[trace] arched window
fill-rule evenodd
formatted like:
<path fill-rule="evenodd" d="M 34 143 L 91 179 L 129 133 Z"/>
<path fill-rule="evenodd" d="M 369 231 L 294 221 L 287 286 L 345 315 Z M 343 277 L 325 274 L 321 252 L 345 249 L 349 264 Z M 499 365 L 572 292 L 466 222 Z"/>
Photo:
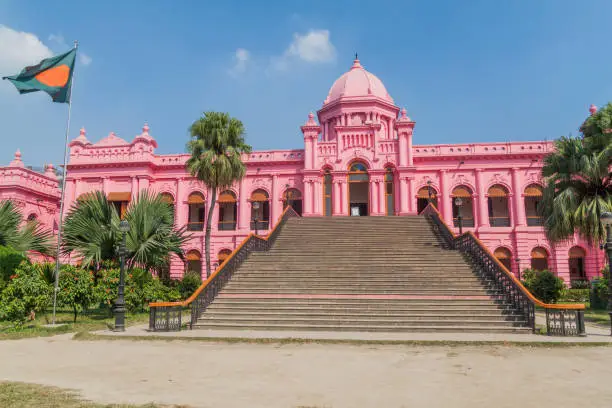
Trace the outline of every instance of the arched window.
<path fill-rule="evenodd" d="M 498 184 L 490 187 L 488 191 L 488 203 L 489 221 L 491 227 L 509 227 L 510 225 L 509 209 L 508 204 L 508 190 L 503 186 Z"/>
<path fill-rule="evenodd" d="M 231 250 L 227 249 L 221 249 L 223 250 L 219 251 L 217 258 L 218 266 L 220 266 L 229 256 L 232 252 Z"/>
<path fill-rule="evenodd" d="M 297 214 L 302 215 L 302 196 L 301 192 L 297 189 L 293 188 L 288 188 L 283 194 L 283 208 L 284 210 L 287 206 L 291 206 Z"/>
<path fill-rule="evenodd" d="M 349 168 L 348 177 L 349 203 L 349 215 L 354 216 L 367 216 L 369 213 L 369 175 L 366 165 L 360 162 L 353 162 Z"/>
<path fill-rule="evenodd" d="M 542 247 L 534 247 L 531 252 L 531 269 L 540 271 L 544 270 L 548 270 L 549 266 L 548 263 L 548 259 L 549 255 L 546 249 Z"/>
<path fill-rule="evenodd" d="M 170 206 L 171 206 L 173 212 L 174 214 L 174 199 L 172 195 L 168 193 L 162 193 L 161 195 L 161 199 L 162 201 Z"/>
<path fill-rule="evenodd" d="M 236 230 L 237 212 L 237 203 L 236 195 L 232 191 L 226 190 L 220 194 L 218 199 L 219 205 L 219 213 L 218 230 L 223 231 L 232 230 Z"/>
<path fill-rule="evenodd" d="M 392 168 L 387 168 L 384 178 L 385 192 L 385 197 L 386 215 L 389 216 L 395 215 L 395 206 L 394 183 L 394 176 Z"/>
<path fill-rule="evenodd" d="M 585 265 L 586 251 L 582 248 L 578 246 L 573 246 L 569 251 L 569 260 L 570 282 L 573 287 L 573 281 L 583 281 L 587 280 L 585 269 Z"/>
<path fill-rule="evenodd" d="M 543 197 L 542 187 L 536 184 L 532 184 L 527 186 L 524 192 L 524 201 L 527 225 L 530 226 L 539 226 L 543 225 L 543 220 L 539 213 L 539 207 Z"/>
<path fill-rule="evenodd" d="M 325 216 L 332 216 L 332 176 L 329 170 L 330 169 L 326 169 L 323 176 L 323 207 Z"/>
<path fill-rule="evenodd" d="M 186 254 L 187 264 L 187 272 L 195 272 L 201 275 L 202 273 L 202 268 L 201 253 L 196 250 L 191 250 Z"/>
<path fill-rule="evenodd" d="M 509 249 L 508 249 L 504 247 L 498 247 L 494 252 L 494 256 L 510 271 L 512 271 L 512 254 Z"/>
<path fill-rule="evenodd" d="M 452 202 L 453 222 L 455 227 L 459 227 L 458 219 L 459 211 L 461 214 L 463 227 L 474 227 L 473 198 L 472 190 L 469 187 L 461 185 L 454 188 L 452 192 Z M 460 210 L 456 203 L 458 197 L 461 201 Z"/>
<path fill-rule="evenodd" d="M 263 230 L 267 230 L 269 227 L 269 196 L 266 191 L 261 189 L 257 189 L 252 193 L 250 201 L 251 203 L 251 229 L 256 231 Z"/>
<path fill-rule="evenodd" d="M 37 215 L 35 213 L 31 213 L 27 218 L 27 222 L 37 221 L 35 220 L 37 220 Z"/>
<path fill-rule="evenodd" d="M 426 208 L 430 201 L 437 209 L 438 205 L 437 192 L 433 186 L 429 185 L 419 189 L 417 193 L 417 211 L 419 214 Z"/>
<path fill-rule="evenodd" d="M 189 211 L 188 212 L 188 231 L 202 231 L 204 227 L 205 215 L 205 199 L 203 195 L 198 192 L 194 192 L 189 195 L 188 200 Z"/>

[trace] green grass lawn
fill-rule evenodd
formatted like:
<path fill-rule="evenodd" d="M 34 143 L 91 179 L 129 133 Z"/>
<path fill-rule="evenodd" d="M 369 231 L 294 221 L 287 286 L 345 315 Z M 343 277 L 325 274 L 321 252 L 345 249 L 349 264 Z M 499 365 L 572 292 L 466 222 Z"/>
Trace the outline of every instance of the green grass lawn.
<path fill-rule="evenodd" d="M 154 404 L 140 405 L 108 405 L 95 403 L 83 400 L 75 393 L 70 391 L 52 387 L 48 387 L 39 385 L 14 382 L 0 382 L 0 407 L 5 408 L 28 408 L 32 407 L 45 408 L 162 408 L 163 406 Z M 179 408 L 181 406 L 175 406 L 175 408 Z"/>
<path fill-rule="evenodd" d="M 73 314 L 69 311 L 59 311 L 56 316 L 56 323 L 64 325 L 53 328 L 43 326 L 52 322 L 52 318 L 51 311 L 43 315 L 37 315 L 35 322 L 29 322 L 21 327 L 15 327 L 12 323 L 0 321 L 0 340 L 15 339 L 44 336 L 50 336 L 63 333 L 100 330 L 114 326 L 114 318 L 110 317 L 108 310 L 93 310 L 79 315 L 75 324 L 73 321 Z M 148 313 L 139 313 L 126 315 L 126 325 L 142 324 L 147 322 L 149 317 Z"/>
<path fill-rule="evenodd" d="M 590 323 L 594 323 L 600 325 L 610 327 L 610 320 L 608 312 L 606 310 L 602 310 L 586 309 L 585 312 L 585 321 Z"/>

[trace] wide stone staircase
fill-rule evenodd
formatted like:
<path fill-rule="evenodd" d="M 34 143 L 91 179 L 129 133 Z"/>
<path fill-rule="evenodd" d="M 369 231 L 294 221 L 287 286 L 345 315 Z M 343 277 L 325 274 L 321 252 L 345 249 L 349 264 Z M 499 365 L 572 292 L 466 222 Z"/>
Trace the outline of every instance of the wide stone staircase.
<path fill-rule="evenodd" d="M 257 330 L 419 332 L 441 331 L 500 332 L 528 331 L 525 318 L 500 300 L 488 281 L 459 252 L 445 248 L 440 237 L 426 218 L 418 216 L 397 217 L 317 217 L 291 218 L 285 223 L 270 251 L 252 253 L 201 316 L 193 328 Z"/>

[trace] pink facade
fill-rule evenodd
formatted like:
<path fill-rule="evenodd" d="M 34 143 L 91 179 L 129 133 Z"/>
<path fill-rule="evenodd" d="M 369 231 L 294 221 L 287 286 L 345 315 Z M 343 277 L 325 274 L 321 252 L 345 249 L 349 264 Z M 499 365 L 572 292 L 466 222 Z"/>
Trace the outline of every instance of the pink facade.
<path fill-rule="evenodd" d="M 232 250 L 256 227 L 259 233 L 264 233 L 273 226 L 288 201 L 305 216 L 393 215 L 397 216 L 415 214 L 427 204 L 430 193 L 448 224 L 457 223 L 457 209 L 453 202 L 459 196 L 463 202 L 461 208 L 464 230 L 471 230 L 516 272 L 530 267 L 533 256 L 536 267 L 546 266 L 567 281 L 594 277 L 603 265 L 603 253 L 578 239 L 553 247 L 546 239 L 535 210 L 541 193 L 540 172 L 543 158 L 552 148 L 551 142 L 525 142 L 425 145 L 412 145 L 414 123 L 394 102 L 381 81 L 362 67 L 356 59 L 351 69 L 335 82 L 317 115 L 310 114 L 301 129 L 304 137 L 304 149 L 256 151 L 244 158 L 247 168 L 247 176 L 222 195 L 214 210 L 212 260 Z M 193 236 L 185 249 L 192 261 L 191 267 L 198 267 L 196 257 L 204 258 L 204 226 L 202 217 L 208 207 L 210 192 L 184 170 L 188 154 L 155 155 L 156 144 L 146 124 L 130 143 L 112 133 L 95 144 L 88 140 L 84 128 L 70 144 L 70 159 L 66 184 L 67 210 L 81 194 L 101 190 L 121 208 L 141 190 L 149 188 L 162 194 L 175 205 L 176 225 L 188 225 Z M 172 262 L 172 276 L 181 276 L 185 266 L 180 262 Z M 367 246 L 367 236 L 360 242 Z"/>
<path fill-rule="evenodd" d="M 46 165 L 43 174 L 30 169 L 25 166 L 22 160 L 20 151 L 16 151 L 14 160 L 6 167 L 0 167 L 0 201 L 9 200 L 13 201 L 26 220 L 37 220 L 46 228 L 57 233 L 57 221 L 59 213 L 59 204 L 60 196 L 59 183 L 53 165 Z"/>

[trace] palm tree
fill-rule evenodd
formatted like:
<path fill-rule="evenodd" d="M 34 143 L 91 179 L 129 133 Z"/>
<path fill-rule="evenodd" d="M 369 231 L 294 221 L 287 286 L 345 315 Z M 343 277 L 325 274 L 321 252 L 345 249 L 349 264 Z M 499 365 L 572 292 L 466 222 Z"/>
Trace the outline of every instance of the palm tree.
<path fill-rule="evenodd" d="M 210 241 L 212 216 L 216 200 L 217 190 L 227 188 L 244 177 L 246 170 L 245 166 L 241 159 L 242 153 L 251 153 L 251 147 L 244 142 L 244 127 L 242 122 L 226 113 L 216 112 L 205 112 L 202 117 L 195 121 L 190 128 L 191 140 L 187 143 L 187 148 L 191 156 L 186 163 L 186 167 L 190 174 L 204 183 L 211 191 L 211 200 L 206 222 L 205 247 L 207 277 L 211 274 Z"/>
<path fill-rule="evenodd" d="M 44 228 L 39 222 L 35 220 L 29 221 L 22 225 L 22 215 L 11 200 L 5 201 L 0 201 L 0 246 L 9 246 L 18 251 L 24 252 L 29 251 L 37 252 L 43 255 L 53 255 L 52 242 L 52 233 Z"/>
<path fill-rule="evenodd" d="M 148 270 L 159 270 L 161 266 L 168 262 L 171 255 L 175 254 L 183 258 L 182 246 L 189 238 L 184 228 L 175 229 L 172 207 L 163 201 L 161 195 L 142 190 L 137 199 L 128 206 L 125 216 L 130 225 L 130 230 L 127 234 L 126 246 L 127 252 L 126 258 L 128 266 L 138 266 Z M 120 217 L 114 205 L 108 201 L 105 195 L 98 191 L 87 195 L 76 202 L 70 210 L 65 220 L 62 247 L 64 253 L 69 254 L 75 253 L 81 260 L 83 266 L 93 266 L 97 269 L 103 261 L 118 260 L 119 256 L 118 252 L 121 235 L 119 229 Z"/>
<path fill-rule="evenodd" d="M 602 242 L 605 236 L 605 231 L 600 219 L 601 213 L 612 210 L 612 180 L 609 168 L 609 161 L 612 154 L 612 143 L 596 147 L 580 138 L 563 137 L 555 142 L 555 151 L 545 158 L 542 173 L 546 183 L 540 210 L 544 218 L 544 226 L 549 240 L 553 242 L 563 241 L 571 238 L 575 232 L 591 242 Z"/>

